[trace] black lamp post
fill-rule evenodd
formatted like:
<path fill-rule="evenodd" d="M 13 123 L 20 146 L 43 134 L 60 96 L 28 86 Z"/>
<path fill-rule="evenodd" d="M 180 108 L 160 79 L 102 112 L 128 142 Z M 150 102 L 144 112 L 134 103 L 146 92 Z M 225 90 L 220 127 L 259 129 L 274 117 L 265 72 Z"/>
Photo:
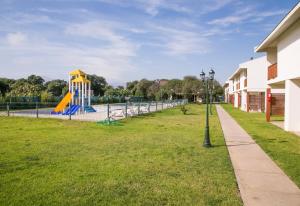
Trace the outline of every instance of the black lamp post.
<path fill-rule="evenodd" d="M 206 147 L 210 147 L 212 146 L 210 141 L 209 128 L 209 115 L 208 111 L 209 99 L 209 90 L 208 92 L 209 81 L 213 81 L 214 79 L 214 75 L 215 73 L 213 69 L 212 68 L 209 72 L 209 77 L 205 77 L 205 73 L 202 71 L 200 74 L 200 76 L 202 80 L 205 85 L 206 107 L 206 119 L 205 134 L 203 146 Z"/>
<path fill-rule="evenodd" d="M 214 75 L 215 73 L 213 69 L 212 68 L 209 72 L 209 75 L 211 79 L 209 80 L 211 80 L 210 91 L 210 115 L 212 115 L 212 107 L 213 95 L 214 83 L 213 79 L 214 81 Z"/>

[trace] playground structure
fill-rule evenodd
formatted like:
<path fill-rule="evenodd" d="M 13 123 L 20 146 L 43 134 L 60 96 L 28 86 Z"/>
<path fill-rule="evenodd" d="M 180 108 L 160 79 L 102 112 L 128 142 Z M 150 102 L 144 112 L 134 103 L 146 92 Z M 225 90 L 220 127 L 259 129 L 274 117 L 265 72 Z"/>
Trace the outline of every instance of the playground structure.
<path fill-rule="evenodd" d="M 52 113 L 53 114 L 72 115 L 82 113 L 96 112 L 96 111 L 91 105 L 91 83 L 87 78 L 87 74 L 82 71 L 78 69 L 73 71 L 69 73 L 69 91 L 61 101 L 55 108 Z"/>

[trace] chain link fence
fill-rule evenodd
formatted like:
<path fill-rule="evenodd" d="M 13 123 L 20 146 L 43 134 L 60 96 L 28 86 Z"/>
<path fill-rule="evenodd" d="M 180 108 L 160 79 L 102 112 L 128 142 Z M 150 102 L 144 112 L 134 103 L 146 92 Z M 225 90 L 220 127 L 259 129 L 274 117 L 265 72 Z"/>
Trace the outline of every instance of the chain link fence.
<path fill-rule="evenodd" d="M 0 104 L 0 116 L 17 116 L 39 118 L 53 118 L 86 121 L 92 121 L 117 120 L 129 117 L 137 116 L 162 110 L 175 107 L 181 105 L 187 104 L 189 100 L 183 99 L 178 100 L 159 101 L 137 102 L 132 102 L 108 104 L 92 105 L 96 112 L 78 112 L 74 115 L 51 114 L 58 103 L 45 103 L 31 102 L 21 103 L 15 102 Z"/>

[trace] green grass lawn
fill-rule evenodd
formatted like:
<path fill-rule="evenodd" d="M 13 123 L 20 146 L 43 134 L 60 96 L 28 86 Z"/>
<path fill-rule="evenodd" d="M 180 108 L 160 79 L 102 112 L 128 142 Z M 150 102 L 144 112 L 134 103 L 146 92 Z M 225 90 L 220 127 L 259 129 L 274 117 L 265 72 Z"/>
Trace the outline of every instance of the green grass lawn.
<path fill-rule="evenodd" d="M 225 110 L 233 117 L 237 120 L 237 121 L 255 140 L 263 149 L 285 172 L 300 188 L 300 137 L 292 133 L 287 132 L 275 126 L 270 123 L 266 122 L 265 118 L 265 114 L 261 113 L 249 113 L 243 112 L 237 109 L 233 108 L 233 106 L 228 104 L 229 105 L 222 105 Z"/>
<path fill-rule="evenodd" d="M 204 121 L 204 114 L 203 107 L 195 105 L 188 105 L 189 115 L 183 115 L 178 108 L 144 116 L 123 120 L 119 126 L 102 126 L 94 123 L 48 119 L 37 119 L 0 117 L 0 205 L 122 205 L 242 205 L 233 171 L 217 116 L 215 114 L 211 119 L 211 138 L 215 148 L 207 149 L 202 148 Z"/>

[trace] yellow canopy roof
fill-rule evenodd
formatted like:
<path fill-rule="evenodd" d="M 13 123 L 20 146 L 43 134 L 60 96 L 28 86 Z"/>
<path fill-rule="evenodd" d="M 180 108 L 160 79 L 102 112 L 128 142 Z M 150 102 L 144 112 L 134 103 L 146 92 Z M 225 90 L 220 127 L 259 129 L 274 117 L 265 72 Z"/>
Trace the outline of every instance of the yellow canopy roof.
<path fill-rule="evenodd" d="M 77 78 L 76 77 L 73 81 L 72 79 L 72 83 L 90 83 L 90 81 L 82 76 L 81 76 Z"/>
<path fill-rule="evenodd" d="M 76 70 L 75 70 L 69 73 L 69 74 L 73 76 L 78 75 L 83 76 L 87 74 L 85 73 L 79 69 L 78 69 Z"/>

